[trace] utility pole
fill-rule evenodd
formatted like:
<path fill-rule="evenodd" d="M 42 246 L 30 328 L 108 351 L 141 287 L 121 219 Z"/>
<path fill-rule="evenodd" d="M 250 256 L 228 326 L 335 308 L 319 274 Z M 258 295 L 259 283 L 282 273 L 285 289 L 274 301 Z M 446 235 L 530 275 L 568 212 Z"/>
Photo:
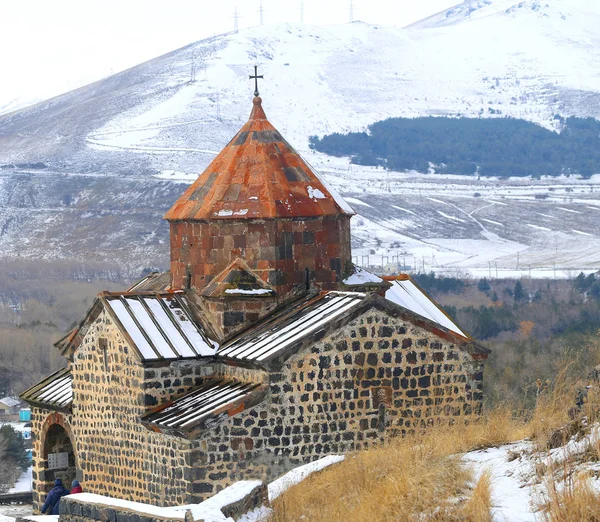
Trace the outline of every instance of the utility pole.
<path fill-rule="evenodd" d="M 238 32 L 238 24 L 239 18 L 237 9 L 237 5 L 235 5 L 234 8 L 234 17 L 233 15 L 234 21 L 234 33 L 237 34 Z"/>
<path fill-rule="evenodd" d="M 354 16 L 353 14 L 354 8 L 354 4 L 353 0 L 350 0 L 349 12 L 349 16 L 350 22 L 351 24 L 354 20 Z"/>
<path fill-rule="evenodd" d="M 300 20 L 301 24 L 304 24 L 304 0 L 301 0 L 300 5 Z"/>
<path fill-rule="evenodd" d="M 190 79 L 190 83 L 194 83 L 196 80 L 196 62 L 195 57 L 196 59 L 196 53 L 194 49 L 191 54 L 191 64 Z"/>
<path fill-rule="evenodd" d="M 219 91 L 217 91 L 216 96 L 216 119 L 219 121 L 221 121 L 220 107 L 220 102 Z"/>
<path fill-rule="evenodd" d="M 260 24 L 262 27 L 264 22 L 263 17 L 263 4 L 262 0 L 260 0 L 259 12 L 260 14 Z"/>

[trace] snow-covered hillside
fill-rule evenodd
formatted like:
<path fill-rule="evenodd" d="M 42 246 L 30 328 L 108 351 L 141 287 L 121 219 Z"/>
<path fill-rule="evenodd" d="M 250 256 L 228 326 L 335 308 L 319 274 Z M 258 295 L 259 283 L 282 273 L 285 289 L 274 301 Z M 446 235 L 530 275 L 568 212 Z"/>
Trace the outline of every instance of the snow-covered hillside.
<path fill-rule="evenodd" d="M 406 264 L 426 266 L 449 265 L 487 271 L 497 263 L 501 269 L 557 265 L 562 271 L 600 268 L 600 246 L 595 225 L 597 181 L 559 180 L 556 188 L 546 184 L 456 179 L 450 183 L 441 177 L 426 178 L 351 167 L 346 159 L 328 158 L 308 150 L 309 135 L 362 130 L 375 121 L 392 116 L 443 115 L 485 116 L 508 115 L 525 118 L 551 128 L 554 114 L 600 117 L 600 5 L 583 0 L 524 1 L 504 0 L 472 0 L 470 14 L 466 3 L 404 29 L 358 23 L 325 27 L 285 25 L 256 28 L 204 40 L 75 91 L 0 118 L 0 194 L 0 246 L 4 256 L 123 259 L 141 266 L 164 264 L 167 253 L 167 228 L 158 221 L 187 183 L 197 176 L 244 122 L 249 114 L 253 87 L 247 76 L 256 62 L 266 79 L 259 85 L 269 119 L 293 145 L 353 202 L 360 215 L 355 221 L 355 244 L 360 261 L 373 249 L 377 256 L 407 256 Z M 569 213 L 557 207 L 574 204 Z M 505 197 L 504 205 L 491 202 Z"/>

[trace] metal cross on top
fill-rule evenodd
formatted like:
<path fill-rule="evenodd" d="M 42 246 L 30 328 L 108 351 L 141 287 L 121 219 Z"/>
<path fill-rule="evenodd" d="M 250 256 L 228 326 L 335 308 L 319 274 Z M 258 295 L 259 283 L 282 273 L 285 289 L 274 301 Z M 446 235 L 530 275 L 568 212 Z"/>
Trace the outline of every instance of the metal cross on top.
<path fill-rule="evenodd" d="M 255 80 L 255 87 L 254 96 L 257 97 L 259 96 L 258 85 L 258 79 L 264 79 L 264 75 L 258 75 L 257 72 L 257 65 L 254 66 L 255 72 L 254 76 L 250 75 L 249 78 Z"/>

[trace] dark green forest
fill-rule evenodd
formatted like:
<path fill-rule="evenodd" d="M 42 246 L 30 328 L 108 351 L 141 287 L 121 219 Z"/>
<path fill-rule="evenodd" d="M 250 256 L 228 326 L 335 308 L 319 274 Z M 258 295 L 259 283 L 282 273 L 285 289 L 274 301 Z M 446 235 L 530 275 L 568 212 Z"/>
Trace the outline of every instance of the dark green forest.
<path fill-rule="evenodd" d="M 562 128 L 560 134 L 543 128 L 533 123 L 513 118 L 450 118 L 446 117 L 390 118 L 370 125 L 367 132 L 343 134 L 335 133 L 321 138 L 314 136 L 310 137 L 310 148 L 334 156 L 351 156 L 353 164 L 381 166 L 394 171 L 415 170 L 426 174 L 432 163 L 437 173 L 507 177 L 512 176 L 528 176 L 539 177 L 544 175 L 579 174 L 587 177 L 600 172 L 600 121 L 590 118 L 563 118 L 554 116 Z"/>

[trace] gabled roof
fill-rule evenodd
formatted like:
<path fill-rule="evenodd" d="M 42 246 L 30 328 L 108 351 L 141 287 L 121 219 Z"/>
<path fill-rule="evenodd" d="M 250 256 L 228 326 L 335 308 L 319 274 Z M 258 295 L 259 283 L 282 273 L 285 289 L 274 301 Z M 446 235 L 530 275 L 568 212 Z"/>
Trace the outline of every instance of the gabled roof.
<path fill-rule="evenodd" d="M 398 304 L 375 293 L 367 294 L 355 292 L 324 292 L 315 297 L 304 299 L 265 319 L 225 345 L 217 353 L 217 357 L 251 365 L 265 366 L 270 364 L 276 366 L 293 354 L 357 317 L 369 309 L 375 308 L 393 317 L 397 317 L 416 326 L 424 329 L 464 350 L 475 358 L 486 358 L 490 351 L 462 333 L 458 333 L 444 325 L 441 316 L 428 317 L 423 315 L 423 310 L 413 311 L 418 308 L 414 302 L 405 301 L 405 305 Z M 438 309 L 443 318 L 450 322 L 448 317 Z M 453 328 L 459 328 L 452 322 Z"/>
<path fill-rule="evenodd" d="M 110 293 L 104 292 L 101 296 L 107 307 L 139 352 L 143 361 L 152 361 L 168 359 L 193 358 L 214 355 L 218 346 L 216 342 L 211 340 L 190 311 L 190 304 L 183 292 L 160 294 Z"/>
<path fill-rule="evenodd" d="M 230 297 L 234 298 L 247 297 L 272 297 L 276 295 L 275 290 L 253 272 L 243 260 L 238 258 L 233 261 L 230 265 L 212 280 L 201 293 L 205 297 Z"/>
<path fill-rule="evenodd" d="M 171 274 L 170 270 L 165 272 L 153 272 L 145 276 L 140 280 L 135 283 L 129 288 L 128 287 L 127 292 L 160 292 L 169 290 L 171 285 Z"/>
<path fill-rule="evenodd" d="M 212 220 L 330 216 L 355 214 L 352 209 L 300 156 L 284 139 L 266 118 L 259 97 L 254 97 L 254 106 L 249 120 L 232 140 L 217 156 L 200 176 L 177 201 L 164 217 L 168 221 L 191 220 Z"/>
<path fill-rule="evenodd" d="M 194 429 L 214 425 L 218 418 L 231 416 L 261 401 L 265 394 L 266 388 L 258 383 L 244 383 L 237 381 L 220 380 L 211 382 L 175 400 L 160 406 L 145 415 L 141 419 L 143 423 L 156 430 L 174 434 L 190 431 Z"/>
<path fill-rule="evenodd" d="M 19 400 L 12 397 L 5 397 L 1 399 L 0 398 L 0 403 L 1 403 L 10 408 L 12 408 L 20 404 Z"/>
<path fill-rule="evenodd" d="M 267 319 L 256 328 L 252 328 L 234 341 L 219 350 L 218 356 L 233 359 L 253 361 L 265 363 L 278 356 L 287 349 L 293 347 L 296 342 L 308 335 L 318 330 L 328 323 L 344 315 L 353 308 L 357 307 L 366 296 L 362 293 L 344 292 L 327 292 L 310 299 L 302 301 Z"/>
<path fill-rule="evenodd" d="M 70 369 L 67 367 L 56 372 L 45 378 L 39 383 L 22 393 L 20 397 L 26 402 L 42 406 L 49 409 L 70 410 L 73 398 L 72 383 L 72 375 Z"/>
<path fill-rule="evenodd" d="M 430 320 L 469 340 L 469 336 L 461 330 L 455 322 L 440 308 L 438 304 L 417 285 L 412 281 L 408 275 L 391 278 L 387 278 L 392 285 L 385 293 L 385 298 L 425 318 Z"/>

